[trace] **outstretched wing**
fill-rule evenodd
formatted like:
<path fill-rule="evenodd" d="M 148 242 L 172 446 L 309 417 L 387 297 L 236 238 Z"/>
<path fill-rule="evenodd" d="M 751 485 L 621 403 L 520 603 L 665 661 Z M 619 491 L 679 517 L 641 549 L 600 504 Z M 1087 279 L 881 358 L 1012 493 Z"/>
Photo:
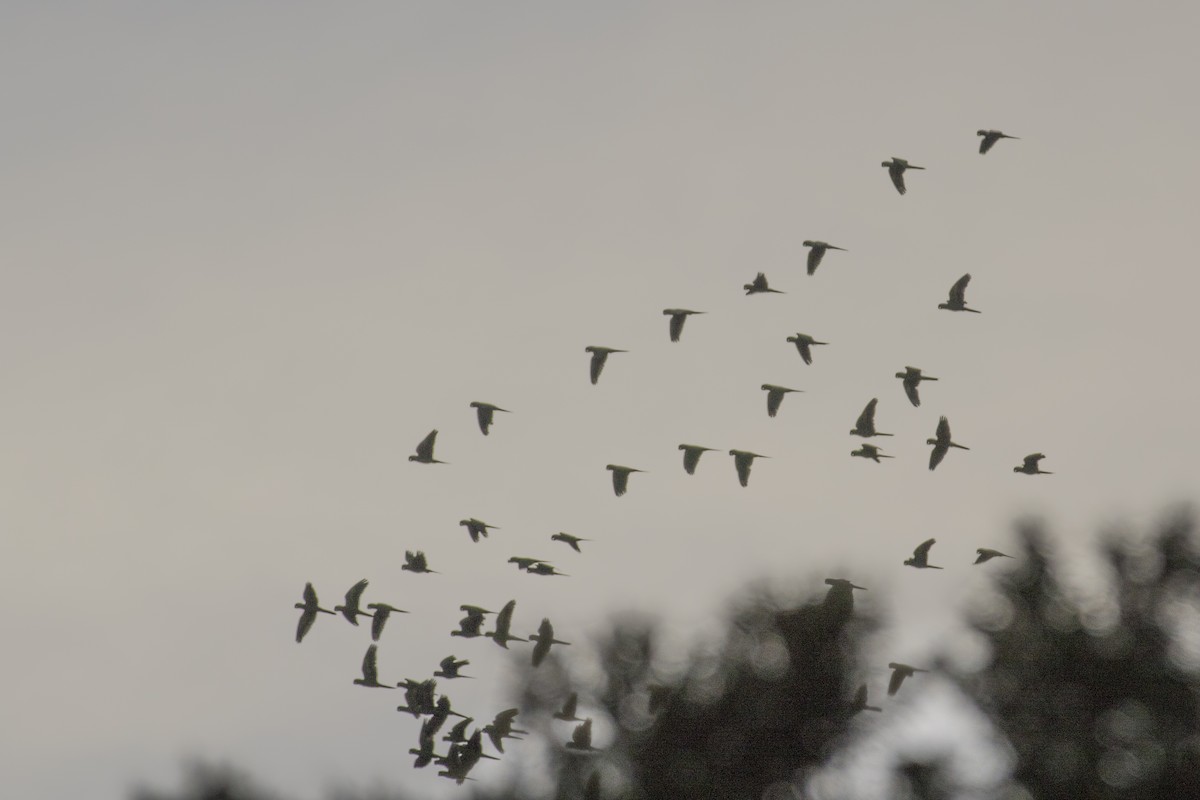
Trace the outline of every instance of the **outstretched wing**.
<path fill-rule="evenodd" d="M 1039 453 L 1035 453 L 1026 456 L 1024 459 L 1024 469 L 1032 471 L 1037 471 L 1040 460 L 1044 458 L 1044 454 Z"/>
<path fill-rule="evenodd" d="M 904 171 L 901 166 L 893 163 L 889 168 L 889 174 L 893 184 L 900 195 L 906 194 L 906 189 L 903 175 Z"/>
<path fill-rule="evenodd" d="M 894 669 L 889 682 L 888 691 L 889 696 L 895 695 L 901 686 L 904 680 L 907 676 L 907 673 L 901 669 Z"/>
<path fill-rule="evenodd" d="M 926 562 L 930 550 L 937 540 L 935 538 L 930 538 L 919 545 L 914 551 L 914 558 L 921 562 Z"/>
<path fill-rule="evenodd" d="M 861 431 L 869 433 L 874 433 L 874 417 L 878 399 L 873 397 L 864 408 L 857 420 L 856 424 L 856 428 Z"/>
<path fill-rule="evenodd" d="M 965 303 L 965 290 L 971 279 L 970 273 L 964 275 L 954 283 L 949 292 L 949 299 L 951 304 L 961 304 Z"/>
<path fill-rule="evenodd" d="M 305 607 L 299 619 L 296 634 L 296 642 L 300 643 L 313 624 L 318 613 L 314 604 Z"/>
<path fill-rule="evenodd" d="M 363 678 L 366 683 L 378 683 L 377 676 L 377 646 L 373 644 L 368 647 L 364 657 L 362 667 Z"/>
<path fill-rule="evenodd" d="M 416 452 L 419 458 L 424 459 L 433 459 L 433 451 L 438 431 L 434 429 L 417 445 Z"/>
<path fill-rule="evenodd" d="M 775 417 L 780 406 L 785 392 L 780 389 L 773 388 L 768 390 L 767 399 L 767 408 L 769 417 Z"/>
<path fill-rule="evenodd" d="M 593 385 L 597 384 L 599 378 L 604 366 L 607 357 L 607 353 L 603 351 L 597 350 L 592 352 L 590 364 L 590 380 Z"/>
<path fill-rule="evenodd" d="M 931 452 L 929 464 L 929 470 L 934 470 L 941 462 L 948 451 L 948 447 L 937 443 Z"/>
<path fill-rule="evenodd" d="M 998 140 L 1000 137 L 995 132 L 989 131 L 984 134 L 980 143 L 979 154 L 986 154 Z"/>
<path fill-rule="evenodd" d="M 489 431 L 489 427 L 493 420 L 494 410 L 491 406 L 480 405 L 476 407 L 479 426 L 484 436 L 488 435 Z"/>
<path fill-rule="evenodd" d="M 747 487 L 753 460 L 753 456 L 740 453 L 735 455 L 735 464 L 740 484 L 744 487 Z"/>
<path fill-rule="evenodd" d="M 698 448 L 693 448 L 685 447 L 684 452 L 683 463 L 685 471 L 690 475 L 694 474 L 703 451 Z"/>
<path fill-rule="evenodd" d="M 906 376 L 903 381 L 904 390 L 906 395 L 914 407 L 920 407 L 920 402 L 918 390 L 919 381 L 914 374 L 909 376 Z"/>
<path fill-rule="evenodd" d="M 670 318 L 669 326 L 670 340 L 673 342 L 678 342 L 687 316 L 686 314 L 673 314 Z"/>
<path fill-rule="evenodd" d="M 825 247 L 815 246 L 810 249 L 807 258 L 807 274 L 811 276 L 815 273 L 825 253 Z"/>
<path fill-rule="evenodd" d="M 629 477 L 629 473 L 623 470 L 617 469 L 612 470 L 614 491 L 616 496 L 621 496 L 626 493 Z"/>

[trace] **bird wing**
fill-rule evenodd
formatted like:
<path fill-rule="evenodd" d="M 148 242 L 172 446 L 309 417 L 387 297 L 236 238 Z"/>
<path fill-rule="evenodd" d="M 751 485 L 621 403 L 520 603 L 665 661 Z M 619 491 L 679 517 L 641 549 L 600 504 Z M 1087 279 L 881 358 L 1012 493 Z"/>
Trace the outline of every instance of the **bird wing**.
<path fill-rule="evenodd" d="M 986 154 L 999 139 L 1000 138 L 995 131 L 989 131 L 984 134 L 980 143 L 979 154 Z"/>
<path fill-rule="evenodd" d="M 590 364 L 590 380 L 593 385 L 597 384 L 599 378 L 604 366 L 607 356 L 607 352 L 596 350 L 592 352 Z"/>
<path fill-rule="evenodd" d="M 362 579 L 347 591 L 345 595 L 345 602 L 347 607 L 354 611 L 358 610 L 361 597 L 368 585 L 368 579 Z"/>
<path fill-rule="evenodd" d="M 589 718 L 577 726 L 574 731 L 572 737 L 572 742 L 577 748 L 584 749 L 591 749 L 591 730 L 592 720 Z"/>
<path fill-rule="evenodd" d="M 512 725 L 519 713 L 519 708 L 510 708 L 498 713 L 494 718 L 493 725 L 499 730 L 504 733 L 510 732 Z"/>
<path fill-rule="evenodd" d="M 612 469 L 613 479 L 613 483 L 614 491 L 616 496 L 621 496 L 626 493 L 629 477 L 629 473 L 623 470 L 617 469 Z"/>
<path fill-rule="evenodd" d="M 893 163 L 889 168 L 889 174 L 894 185 L 900 195 L 906 194 L 906 189 L 903 175 L 904 171 L 901 166 Z"/>
<path fill-rule="evenodd" d="M 780 389 L 773 388 L 768 390 L 767 399 L 768 416 L 775 417 L 780 406 L 785 392 Z"/>
<path fill-rule="evenodd" d="M 867 702 L 867 688 L 866 684 L 862 684 L 857 690 L 855 694 L 854 703 L 855 706 L 860 708 L 865 706 Z"/>
<path fill-rule="evenodd" d="M 1037 470 L 1040 460 L 1045 457 L 1044 454 L 1039 453 L 1035 453 L 1026 456 L 1024 459 L 1024 469 L 1029 470 Z"/>
<path fill-rule="evenodd" d="M 796 346 L 805 364 L 811 365 L 812 359 L 810 343 L 802 339 L 797 339 Z"/>
<path fill-rule="evenodd" d="M 670 318 L 669 326 L 670 340 L 673 342 L 678 342 L 687 316 L 686 314 L 673 314 Z"/>
<path fill-rule="evenodd" d="M 949 292 L 949 299 L 952 304 L 961 304 L 965 303 L 965 290 L 971 279 L 970 273 L 964 275 L 954 283 Z"/>
<path fill-rule="evenodd" d="M 373 641 L 378 641 L 383 631 L 385 625 L 390 615 L 391 608 L 385 606 L 381 607 L 377 606 L 372 619 L 371 634 Z"/>
<path fill-rule="evenodd" d="M 936 542 L 936 538 L 930 538 L 916 547 L 913 554 L 915 559 L 923 564 L 927 560 L 928 554 L 931 548 Z"/>
<path fill-rule="evenodd" d="M 298 622 L 296 633 L 296 642 L 300 643 L 313 624 L 317 615 L 315 604 L 304 608 Z"/>
<path fill-rule="evenodd" d="M 934 470 L 941 462 L 948 451 L 949 447 L 939 444 L 934 446 L 930 456 L 929 466 L 929 470 Z"/>
<path fill-rule="evenodd" d="M 495 633 L 505 636 L 509 633 L 512 615 L 515 609 L 515 600 L 509 600 L 497 615 L 495 622 Z"/>
<path fill-rule="evenodd" d="M 377 646 L 373 644 L 368 647 L 364 657 L 362 667 L 363 678 L 366 683 L 377 683 Z"/>
<path fill-rule="evenodd" d="M 560 713 L 562 717 L 567 718 L 575 717 L 577 706 L 577 693 L 572 692 L 564 703 L 564 704 Z"/>
<path fill-rule="evenodd" d="M 685 471 L 690 475 L 694 474 L 695 470 L 698 466 L 698 462 L 703 452 L 701 449 L 685 447 L 684 452 L 683 463 Z"/>
<path fill-rule="evenodd" d="M 856 422 L 856 429 L 868 433 L 874 433 L 874 416 L 877 403 L 877 398 L 873 398 L 864 408 Z"/>
<path fill-rule="evenodd" d="M 889 696 L 896 694 L 907 675 L 905 671 L 901 669 L 894 669 L 889 682 L 888 691 Z"/>
<path fill-rule="evenodd" d="M 535 667 L 539 666 L 549 652 L 551 647 L 551 640 L 543 637 L 538 640 L 533 649 L 532 654 L 532 665 Z"/>
<path fill-rule="evenodd" d="M 936 438 L 939 443 L 949 443 L 951 440 L 951 434 L 947 416 L 941 416 L 936 431 Z"/>
<path fill-rule="evenodd" d="M 753 456 L 743 453 L 739 453 L 735 455 L 735 464 L 740 483 L 742 487 L 747 487 L 753 460 Z"/>
<path fill-rule="evenodd" d="M 319 605 L 317 596 L 314 588 L 311 582 L 307 582 L 303 592 L 303 597 L 305 606 L 315 608 Z"/>
<path fill-rule="evenodd" d="M 434 429 L 417 445 L 416 452 L 419 458 L 424 459 L 433 459 L 433 451 L 438 431 Z"/>
<path fill-rule="evenodd" d="M 810 249 L 807 258 L 807 274 L 811 276 L 815 273 L 824 255 L 825 251 L 824 247 L 815 246 Z"/>
<path fill-rule="evenodd" d="M 544 618 L 539 626 L 538 633 L 540 639 L 545 640 L 553 640 L 554 636 L 553 626 L 548 618 Z"/>
<path fill-rule="evenodd" d="M 493 420 L 494 410 L 492 407 L 480 404 L 476 407 L 479 426 L 483 435 L 488 435 L 489 431 L 489 427 Z"/>
<path fill-rule="evenodd" d="M 913 406 L 920 407 L 920 402 L 918 390 L 919 378 L 910 372 L 903 380 L 904 391 Z"/>
<path fill-rule="evenodd" d="M 752 287 L 756 290 L 762 291 L 767 289 L 768 285 L 765 273 L 759 272 L 756 276 L 752 283 Z"/>

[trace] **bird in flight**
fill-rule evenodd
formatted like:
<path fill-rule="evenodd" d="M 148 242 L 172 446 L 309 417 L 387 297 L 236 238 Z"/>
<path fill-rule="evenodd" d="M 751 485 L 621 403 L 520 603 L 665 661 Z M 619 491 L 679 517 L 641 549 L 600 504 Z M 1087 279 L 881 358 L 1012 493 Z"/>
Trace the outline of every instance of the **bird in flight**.
<path fill-rule="evenodd" d="M 508 563 L 514 563 L 518 566 L 518 570 L 527 571 L 534 565 L 543 561 L 542 559 L 526 557 L 513 556 L 508 559 Z"/>
<path fill-rule="evenodd" d="M 882 162 L 882 166 L 888 168 L 890 177 L 893 184 L 900 195 L 906 194 L 906 188 L 904 178 L 904 173 L 909 169 L 924 170 L 924 167 L 912 165 L 906 160 L 901 158 L 893 157 L 892 160 Z"/>
<path fill-rule="evenodd" d="M 525 639 L 512 635 L 510 631 L 511 619 L 515 608 L 516 600 L 510 600 L 501 610 L 496 617 L 494 630 L 486 635 L 503 648 L 507 649 L 509 641 L 528 641 Z"/>
<path fill-rule="evenodd" d="M 548 562 L 540 561 L 533 564 L 525 570 L 527 573 L 545 576 L 569 576 L 565 573 L 559 572 Z"/>
<path fill-rule="evenodd" d="M 577 552 L 582 552 L 578 543 L 592 540 L 576 536 L 563 532 L 555 533 L 549 538 L 553 541 L 560 541 L 565 543 Z"/>
<path fill-rule="evenodd" d="M 951 436 L 948 420 L 945 416 L 941 416 L 936 431 L 936 438 L 927 439 L 926 444 L 934 446 L 930 456 L 929 469 L 934 470 L 943 459 L 951 447 L 968 450 L 969 448 L 953 442 Z"/>
<path fill-rule="evenodd" d="M 592 722 L 591 718 L 587 718 L 574 729 L 571 740 L 565 744 L 566 748 L 574 750 L 589 751 L 597 750 L 591 744 L 591 730 Z"/>
<path fill-rule="evenodd" d="M 928 563 L 928 555 L 931 548 L 935 543 L 936 539 L 930 538 L 916 547 L 911 558 L 904 560 L 904 565 L 922 569 L 926 568 L 943 569 L 943 567 L 932 565 Z"/>
<path fill-rule="evenodd" d="M 906 678 L 911 676 L 915 673 L 922 672 L 928 672 L 928 670 L 916 668 L 902 663 L 892 662 L 887 665 L 893 672 L 889 682 L 888 692 L 889 696 L 895 695 Z"/>
<path fill-rule="evenodd" d="M 615 495 L 619 497 L 625 494 L 627 489 L 630 474 L 637 472 L 644 472 L 644 470 L 617 465 L 609 464 L 605 468 L 612 472 L 612 477 L 613 487 Z"/>
<path fill-rule="evenodd" d="M 747 487 L 753 462 L 757 458 L 770 458 L 769 456 L 765 456 L 748 451 L 732 449 L 728 453 L 734 457 L 736 469 L 741 486 Z"/>
<path fill-rule="evenodd" d="M 505 409 L 501 408 L 492 404 L 476 401 L 472 401 L 469 406 L 476 409 L 478 423 L 481 431 L 485 436 L 489 434 L 489 428 L 493 421 L 494 412 L 512 413 Z"/>
<path fill-rule="evenodd" d="M 455 743 L 463 742 L 467 742 L 466 729 L 469 724 L 474 721 L 473 718 L 467 717 L 452 726 L 447 735 L 442 737 L 443 741 Z"/>
<path fill-rule="evenodd" d="M 923 375 L 921 369 L 908 366 L 906 366 L 904 371 L 895 374 L 896 378 L 902 379 L 904 391 L 913 406 L 920 407 L 920 400 L 918 390 L 919 384 L 923 381 L 937 381 L 939 378 Z"/>
<path fill-rule="evenodd" d="M 778 411 L 785 394 L 804 391 L 770 384 L 762 384 L 761 389 L 767 392 L 767 409 L 769 417 L 775 417 Z"/>
<path fill-rule="evenodd" d="M 410 613 L 385 603 L 369 603 L 366 607 L 373 610 L 372 619 L 371 635 L 373 641 L 378 641 L 382 633 L 387 621 L 392 613 Z"/>
<path fill-rule="evenodd" d="M 443 464 L 447 462 L 437 460 L 433 456 L 434 446 L 438 432 L 435 428 L 416 446 L 416 454 L 408 456 L 408 460 L 426 464 L 439 463 Z"/>
<path fill-rule="evenodd" d="M 671 342 L 678 342 L 686 320 L 688 316 L 698 314 L 703 314 L 707 312 L 682 309 L 664 309 L 662 313 L 670 317 L 669 324 L 669 333 Z"/>
<path fill-rule="evenodd" d="M 357 616 L 373 616 L 360 610 L 360 600 L 368 584 L 368 579 L 362 579 L 348 590 L 345 595 L 344 605 L 335 605 L 334 612 L 340 612 L 353 625 L 358 625 Z"/>
<path fill-rule="evenodd" d="M 851 451 L 851 456 L 855 456 L 873 460 L 877 463 L 881 463 L 880 458 L 894 458 L 894 456 L 883 454 L 879 448 L 871 444 L 864 442 L 859 449 Z"/>
<path fill-rule="evenodd" d="M 881 712 L 881 708 L 868 705 L 867 703 L 868 697 L 866 684 L 862 684 L 856 691 L 854 699 L 851 704 L 851 712 L 855 714 L 865 710 Z"/>
<path fill-rule="evenodd" d="M 878 399 L 873 397 L 868 403 L 857 419 L 855 426 L 850 432 L 850 434 L 866 438 L 877 436 L 891 436 L 894 434 L 879 432 L 876 430 L 874 421 L 876 408 Z"/>
<path fill-rule="evenodd" d="M 494 613 L 476 606 L 464 605 L 459 607 L 468 615 L 459 621 L 459 630 L 452 631 L 450 635 L 466 638 L 473 638 L 484 635 L 481 629 L 485 621 L 485 614 Z"/>
<path fill-rule="evenodd" d="M 839 578 L 827 578 L 825 582 L 830 588 L 823 602 L 825 608 L 830 610 L 839 611 L 848 614 L 853 611 L 853 589 L 865 590 L 865 587 L 857 586 L 848 580 Z"/>
<path fill-rule="evenodd" d="M 698 463 L 703 452 L 712 451 L 716 449 L 707 447 L 685 444 L 679 444 L 678 449 L 684 451 L 683 464 L 685 471 L 690 475 L 694 475 Z"/>
<path fill-rule="evenodd" d="M 979 152 L 981 155 L 986 153 L 1001 139 L 1019 139 L 1019 137 L 1011 136 L 1003 133 L 997 130 L 978 130 L 976 135 L 981 137 Z"/>
<path fill-rule="evenodd" d="M 439 664 L 440 669 L 433 673 L 434 676 L 447 679 L 464 678 L 468 678 L 473 677 L 460 674 L 459 670 L 470 663 L 469 660 L 457 660 L 454 655 L 450 655 L 440 661 Z M 483 617 L 481 614 L 478 619 L 483 622 Z"/>
<path fill-rule="evenodd" d="M 552 718 L 564 721 L 572 721 L 583 722 L 582 718 L 576 717 L 577 705 L 577 693 L 572 692 L 564 702 L 562 709 L 554 713 Z"/>
<path fill-rule="evenodd" d="M 423 551 L 418 551 L 414 552 L 405 550 L 405 564 L 401 566 L 401 570 L 411 571 L 418 574 L 425 573 L 437 574 L 436 572 L 428 568 L 426 556 Z"/>
<path fill-rule="evenodd" d="M 610 353 L 624 353 L 629 351 L 599 346 L 587 346 L 584 351 L 591 353 L 590 368 L 590 380 L 593 385 L 597 385 L 600 375 Z"/>
<path fill-rule="evenodd" d="M 489 529 L 499 529 L 497 526 L 491 525 L 475 518 L 460 520 L 460 526 L 465 526 L 472 541 L 477 543 L 481 537 L 487 538 Z"/>
<path fill-rule="evenodd" d="M 357 678 L 353 680 L 353 684 L 376 688 L 393 688 L 392 686 L 380 683 L 377 678 L 377 668 L 376 664 L 377 652 L 377 645 L 371 644 L 367 650 L 362 663 L 362 678 Z"/>
<path fill-rule="evenodd" d="M 1044 471 L 1039 468 L 1039 463 L 1046 455 L 1039 453 L 1034 453 L 1024 457 L 1022 465 L 1013 468 L 1014 472 L 1031 475 L 1046 474 L 1053 474 L 1052 472 Z"/>
<path fill-rule="evenodd" d="M 503 740 L 509 738 L 518 740 L 522 738 L 513 734 L 526 734 L 527 731 L 513 728 L 513 723 L 520 711 L 516 708 L 511 708 L 498 713 L 494 718 L 493 722 L 483 727 L 483 732 L 487 733 L 493 744 L 499 752 L 503 753 Z"/>
<path fill-rule="evenodd" d="M 569 642 L 555 639 L 553 627 L 548 618 L 543 618 L 537 633 L 530 635 L 529 640 L 536 643 L 532 652 L 532 665 L 535 667 L 539 666 L 548 654 L 553 644 L 569 645 Z"/>
<path fill-rule="evenodd" d="M 315 590 L 310 582 L 307 582 L 303 594 L 303 602 L 295 604 L 294 608 L 302 609 L 302 613 L 299 619 L 296 634 L 296 642 L 300 643 L 313 624 L 318 613 L 336 615 L 335 611 L 320 608 Z"/>
<path fill-rule="evenodd" d="M 748 295 L 759 293 L 785 293 L 779 290 L 770 288 L 765 273 L 759 272 L 751 283 L 745 284 L 743 287 L 747 296 Z"/>
<path fill-rule="evenodd" d="M 807 257 L 807 274 L 811 276 L 815 273 L 823 258 L 828 250 L 836 250 L 845 251 L 845 248 L 832 245 L 822 241 L 809 240 L 805 240 L 802 245 L 811 249 Z"/>
<path fill-rule="evenodd" d="M 974 313 L 982 313 L 976 309 L 970 308 L 965 305 L 965 290 L 971 279 L 970 273 L 964 275 L 955 282 L 949 291 L 948 302 L 939 304 L 937 308 L 953 311 L 964 311 Z"/>
<path fill-rule="evenodd" d="M 973 563 L 977 565 L 998 557 L 1013 558 L 1012 556 L 990 548 L 977 548 L 977 559 Z"/>
<path fill-rule="evenodd" d="M 793 336 L 787 337 L 788 342 L 794 343 L 801 357 L 805 364 L 811 365 L 812 361 L 812 356 L 811 347 L 815 345 L 827 345 L 828 343 L 815 340 L 814 338 L 809 335 L 802 333 L 797 333 Z"/>

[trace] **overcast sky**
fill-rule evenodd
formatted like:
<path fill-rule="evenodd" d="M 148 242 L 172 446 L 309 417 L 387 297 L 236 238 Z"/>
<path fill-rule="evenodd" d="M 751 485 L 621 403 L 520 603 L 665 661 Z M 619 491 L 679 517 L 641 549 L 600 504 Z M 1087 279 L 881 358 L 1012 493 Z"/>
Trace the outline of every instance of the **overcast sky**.
<path fill-rule="evenodd" d="M 0 270 L 3 435 L 0 480 L 1 779 L 12 798 L 122 798 L 133 780 L 173 784 L 185 755 L 230 758 L 303 800 L 338 781 L 440 791 L 448 782 L 408 767 L 418 725 L 393 711 L 400 693 L 354 687 L 368 632 L 325 617 L 297 647 L 293 604 L 311 580 L 328 608 L 360 577 L 372 581 L 366 596 L 413 612 L 391 621 L 378 650 L 382 681 L 427 676 L 452 651 L 482 679 L 442 687 L 479 719 L 500 711 L 510 655 L 486 641 L 450 640 L 460 602 L 495 607 L 517 598 L 516 632 L 525 636 L 548 614 L 578 660 L 614 610 L 659 612 L 681 643 L 720 629 L 711 615 L 752 578 L 818 593 L 827 574 L 856 578 L 891 627 L 876 641 L 880 671 L 864 676 L 881 696 L 887 660 L 920 661 L 949 646 L 963 600 L 987 584 L 975 547 L 1009 548 L 1016 515 L 1041 514 L 1069 547 L 1117 520 L 1139 529 L 1200 488 L 1195 253 L 1200 12 L 1194 3 L 688 2 L 237 3 L 215 2 L 4 3 L 0 11 Z M 849 428 L 873 396 L 889 462 L 852 460 Z M 931 475 L 925 442 L 944 413 L 961 444 Z M 913 409 L 893 374 L 908 364 L 937 377 Z M 973 315 L 937 310 L 953 281 L 968 271 Z M 895 155 L 923 166 L 899 197 L 880 163 Z M 519 575 L 509 555 L 549 558 L 571 578 Z M 762 452 L 748 489 L 737 485 L 729 447 Z M 476 399 L 508 407 L 485 440 L 467 404 Z M 900 563 L 930 535 L 941 572 L 909 570 Z M 785 338 L 801 330 L 829 343 L 807 367 Z M 589 385 L 586 345 L 616 346 L 598 386 Z M 679 344 L 669 343 L 663 307 L 696 308 Z M 607 463 L 643 468 L 623 498 L 613 497 Z M 680 468 L 679 442 L 714 446 L 692 478 Z M 432 427 L 445 467 L 405 460 Z M 805 275 L 805 238 L 845 246 Z M 774 420 L 765 415 L 764 381 L 796 388 Z M 405 549 L 423 549 L 440 576 L 400 572 Z M 473 545 L 457 521 L 473 515 L 502 528 Z M 739 288 L 761 270 L 784 295 L 746 297 Z M 1012 467 L 1036 450 L 1053 477 L 1013 475 Z M 1021 136 L 978 155 L 978 128 Z M 560 530 L 593 539 L 581 556 L 547 537 Z"/>

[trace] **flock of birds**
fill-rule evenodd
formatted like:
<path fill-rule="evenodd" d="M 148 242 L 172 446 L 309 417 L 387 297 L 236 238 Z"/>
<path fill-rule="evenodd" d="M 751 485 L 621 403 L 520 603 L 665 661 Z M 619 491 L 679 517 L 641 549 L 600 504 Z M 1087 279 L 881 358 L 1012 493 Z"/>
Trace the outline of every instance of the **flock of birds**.
<path fill-rule="evenodd" d="M 417 768 L 438 764 L 440 775 L 461 784 L 480 761 L 499 757 L 484 752 L 484 735 L 497 753 L 504 754 L 504 742 L 527 732 L 513 727 L 520 710 L 512 707 L 495 714 L 491 721 L 470 731 L 474 719 L 453 710 L 448 696 L 437 692 L 437 681 L 472 677 L 459 672 L 471 662 L 451 654 L 442 659 L 430 678 L 407 678 L 394 684 L 379 681 L 376 646 L 391 615 L 409 612 L 384 602 L 361 603 L 369 582 L 365 578 L 347 590 L 343 603 L 329 610 L 321 607 L 312 583 L 305 584 L 295 639 L 301 643 L 320 614 L 339 615 L 356 627 L 360 617 L 371 618 L 371 640 L 353 684 L 371 688 L 403 688 L 405 703 L 396 709 L 422 719 L 417 746 L 410 750 Z M 512 599 L 497 612 L 466 603 L 459 608 L 465 615 L 450 637 L 487 638 L 506 650 L 512 642 L 531 644 L 531 664 L 536 667 L 543 663 L 553 647 L 571 644 L 557 638 L 551 621 L 544 617 L 537 631 L 524 638 L 511 633 L 516 601 Z M 576 716 L 578 697 L 572 692 L 553 718 L 575 724 L 565 749 L 592 753 L 592 718 Z M 927 468 L 935 471 L 951 449 L 970 449 L 953 440 L 948 419 L 941 416 L 934 435 L 925 442 L 932 447 Z M 914 408 L 920 405 L 920 383 L 940 380 L 908 365 L 894 376 L 901 380 L 904 393 Z M 877 398 L 872 398 L 861 412 L 849 434 L 866 439 L 893 435 L 876 429 Z M 981 313 L 967 306 L 965 294 L 972 275 L 966 273 L 951 286 L 947 300 L 937 308 L 955 312 Z M 508 560 L 523 572 L 544 576 L 566 576 L 547 560 L 514 555 Z M 617 348 L 592 345 L 584 349 L 590 354 L 589 377 L 597 385 L 610 355 L 628 352 Z M 754 460 L 769 457 L 746 450 L 730 449 L 740 486 L 748 486 Z M 883 163 L 898 194 L 906 195 L 905 172 L 924 169 L 899 157 Z M 438 432 L 435 428 L 422 440 L 408 460 L 422 464 L 445 464 L 434 453 Z M 662 312 L 669 317 L 669 341 L 679 342 L 688 317 L 706 312 L 670 307 Z M 829 250 L 846 251 L 843 247 L 808 239 L 807 275 L 814 275 Z M 511 413 L 495 404 L 471 401 L 481 433 L 487 437 L 497 412 Z M 852 591 L 865 589 L 844 578 L 828 578 L 829 601 L 852 603 Z M 619 497 L 628 492 L 630 476 L 644 470 L 609 463 L 614 494 Z M 927 670 L 892 661 L 888 695 L 895 695 L 907 678 Z M 813 347 L 828 345 L 803 332 L 788 337 L 805 364 L 812 364 Z M 703 454 L 717 448 L 680 443 L 685 473 L 693 476 Z M 920 569 L 943 569 L 928 562 L 935 539 L 931 538 L 917 546 L 904 565 Z M 768 415 L 775 418 L 786 395 L 800 390 L 764 383 Z M 473 517 L 459 522 L 474 543 L 498 527 Z M 402 571 L 433 574 L 422 551 L 406 551 Z M 882 710 L 868 704 L 866 684 L 861 684 L 846 709 L 851 713 Z M 1029 475 L 1052 474 L 1039 468 L 1044 454 L 1032 453 L 1012 471 Z M 980 130 L 979 154 L 987 154 L 1000 139 L 1017 139 L 996 130 Z M 865 441 L 849 455 L 879 462 L 888 456 L 876 445 Z M 783 292 L 770 287 L 764 272 L 743 287 L 747 295 Z M 549 537 L 581 553 L 580 543 L 588 540 L 562 531 Z M 600 798 L 599 772 L 593 772 L 585 785 L 584 797 L 591 800 Z M 993 549 L 978 547 L 975 565 L 1009 555 Z M 438 755 L 438 735 L 451 716 L 459 719 L 440 740 L 449 746 Z M 661 686 L 651 693 L 650 713 L 662 706 Z M 493 617 L 491 631 L 484 631 L 489 615 Z"/>

